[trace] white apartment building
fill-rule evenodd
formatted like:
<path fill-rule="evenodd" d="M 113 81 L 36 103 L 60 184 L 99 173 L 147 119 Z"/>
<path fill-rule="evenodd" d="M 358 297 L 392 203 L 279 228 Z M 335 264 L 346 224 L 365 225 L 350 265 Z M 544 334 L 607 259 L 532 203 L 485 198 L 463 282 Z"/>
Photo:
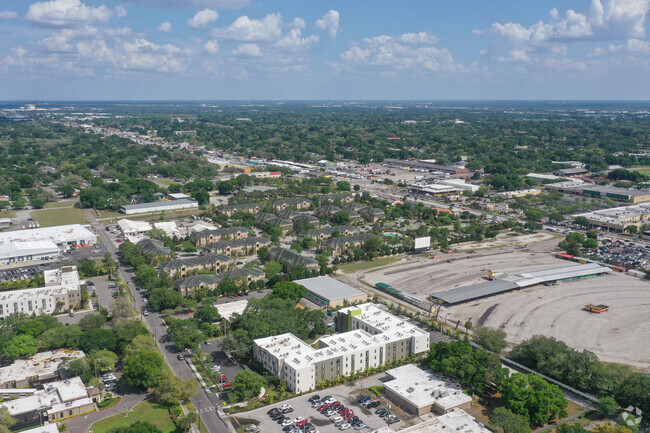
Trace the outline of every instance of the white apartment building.
<path fill-rule="evenodd" d="M 429 333 L 371 303 L 367 303 L 358 306 L 350 307 L 339 310 L 336 317 L 337 329 L 344 332 L 319 339 L 319 349 L 314 348 L 290 333 L 254 340 L 254 358 L 274 375 L 286 381 L 289 389 L 297 393 L 305 392 L 315 388 L 319 382 L 345 376 L 407 357 L 412 354 L 422 353 L 429 350 Z"/>
<path fill-rule="evenodd" d="M 62 310 L 73 308 L 80 303 L 82 290 L 76 266 L 65 266 L 59 269 L 44 271 L 45 287 L 0 292 L 0 319 L 17 312 L 23 312 L 27 314 L 51 314 L 58 309 Z"/>

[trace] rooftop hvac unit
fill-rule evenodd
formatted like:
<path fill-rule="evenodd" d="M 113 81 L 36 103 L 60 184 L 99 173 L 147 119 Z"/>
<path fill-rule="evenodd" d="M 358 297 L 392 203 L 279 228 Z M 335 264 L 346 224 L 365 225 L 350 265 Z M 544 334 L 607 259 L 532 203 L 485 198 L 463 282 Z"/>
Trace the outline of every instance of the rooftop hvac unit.
<path fill-rule="evenodd" d="M 415 391 L 416 390 L 412 387 L 410 387 L 406 389 L 406 392 L 411 393 Z"/>

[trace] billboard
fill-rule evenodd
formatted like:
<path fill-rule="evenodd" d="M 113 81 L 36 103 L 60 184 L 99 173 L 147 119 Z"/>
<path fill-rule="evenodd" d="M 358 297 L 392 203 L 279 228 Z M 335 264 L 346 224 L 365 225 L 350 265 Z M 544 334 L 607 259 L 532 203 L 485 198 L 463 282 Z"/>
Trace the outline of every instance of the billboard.
<path fill-rule="evenodd" d="M 427 237 L 415 238 L 415 250 L 416 252 L 428 250 L 430 247 L 430 238 L 428 235 Z"/>

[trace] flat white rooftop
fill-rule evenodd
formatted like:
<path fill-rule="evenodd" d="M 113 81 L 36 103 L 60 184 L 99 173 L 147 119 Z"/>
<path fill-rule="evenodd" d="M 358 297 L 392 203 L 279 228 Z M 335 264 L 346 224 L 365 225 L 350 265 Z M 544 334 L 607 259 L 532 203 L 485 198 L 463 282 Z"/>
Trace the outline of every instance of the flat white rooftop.
<path fill-rule="evenodd" d="M 383 333 L 390 333 L 398 331 L 409 331 L 410 334 L 426 334 L 426 332 L 415 325 L 400 317 L 392 314 L 382 309 L 371 303 L 366 303 L 355 306 L 347 307 L 338 311 L 348 314 L 350 311 L 361 310 L 361 314 L 353 317 Z"/>
<path fill-rule="evenodd" d="M 286 333 L 278 335 L 255 340 L 255 343 L 262 348 L 270 352 L 274 356 L 279 359 L 284 359 L 290 356 L 301 356 L 307 353 L 311 353 L 316 350 L 291 333 Z"/>
<path fill-rule="evenodd" d="M 230 303 L 215 304 L 220 316 L 225 319 L 229 321 L 235 313 L 242 315 L 248 303 L 248 300 L 240 300 L 242 301 L 228 302 Z"/>
<path fill-rule="evenodd" d="M 473 401 L 470 396 L 462 392 L 461 387 L 446 381 L 433 374 L 422 369 L 412 364 L 408 364 L 401 367 L 389 370 L 386 373 L 394 379 L 384 383 L 384 386 L 399 395 L 411 404 L 419 408 L 421 408 L 435 404 L 446 411 L 461 405 Z"/>
<path fill-rule="evenodd" d="M 310 292 L 325 300 L 330 301 L 356 297 L 363 296 L 365 293 L 327 275 L 297 280 L 293 282 L 302 285 Z"/>
<path fill-rule="evenodd" d="M 26 359 L 20 359 L 8 366 L 0 368 L 0 385 L 12 381 L 18 381 L 37 376 L 43 376 L 56 373 L 60 364 L 64 358 L 80 359 L 85 356 L 84 352 L 70 349 L 59 349 L 57 350 L 38 353 L 31 357 Z"/>
<path fill-rule="evenodd" d="M 20 433 L 58 433 L 58 428 L 56 423 L 51 423 L 46 425 L 37 427 L 28 430 L 24 430 Z"/>
<path fill-rule="evenodd" d="M 96 236 L 82 225 L 78 224 L 67 225 L 30 229 L 5 232 L 0 232 L 0 243 L 34 241 L 38 241 L 49 240 L 57 244 L 65 243 L 82 240 L 92 243 L 96 243 Z"/>

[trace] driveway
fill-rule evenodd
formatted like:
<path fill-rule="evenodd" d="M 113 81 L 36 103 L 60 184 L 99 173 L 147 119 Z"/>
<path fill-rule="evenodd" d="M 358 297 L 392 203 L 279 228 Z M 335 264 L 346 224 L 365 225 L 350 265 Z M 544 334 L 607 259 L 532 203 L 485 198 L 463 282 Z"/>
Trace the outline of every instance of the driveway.
<path fill-rule="evenodd" d="M 87 415 L 69 419 L 64 422 L 67 426 L 69 431 L 73 433 L 85 433 L 94 423 L 104 419 L 129 410 L 139 403 L 149 398 L 149 393 L 131 393 L 123 396 L 121 401 L 116 405 L 110 408 L 92 413 Z"/>

